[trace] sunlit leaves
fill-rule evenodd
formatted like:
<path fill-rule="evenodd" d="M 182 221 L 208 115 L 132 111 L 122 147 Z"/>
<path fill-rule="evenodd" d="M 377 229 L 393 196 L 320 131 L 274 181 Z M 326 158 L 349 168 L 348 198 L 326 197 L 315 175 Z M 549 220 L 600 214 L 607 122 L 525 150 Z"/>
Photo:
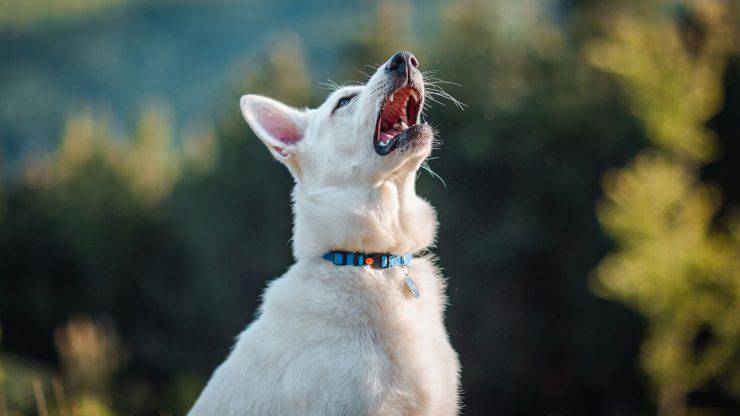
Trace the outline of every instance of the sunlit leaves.
<path fill-rule="evenodd" d="M 586 50 L 588 57 L 592 64 L 613 74 L 625 90 L 634 115 L 642 121 L 650 141 L 670 152 L 702 161 L 710 161 L 717 151 L 713 133 L 704 126 L 705 122 L 720 109 L 722 102 L 721 76 L 725 66 L 725 55 L 730 46 L 729 29 L 718 3 L 706 1 L 693 8 L 696 17 L 706 31 L 702 42 L 696 50 L 688 47 L 676 22 L 667 15 L 654 12 L 639 18 L 627 13 L 617 14 L 604 25 L 608 38 L 592 42 Z"/>
<path fill-rule="evenodd" d="M 598 204 L 597 213 L 603 228 L 617 243 L 617 247 L 597 268 L 594 288 L 598 294 L 625 302 L 646 316 L 649 324 L 640 362 L 657 390 L 660 412 L 667 414 L 684 414 L 688 394 L 715 379 L 738 395 L 737 374 L 740 361 L 740 245 L 732 230 L 740 225 L 737 220 L 728 220 L 729 227 L 719 227 L 714 219 L 721 205 L 721 191 L 714 186 L 700 181 L 698 168 L 718 154 L 714 134 L 705 125 L 722 105 L 721 81 L 730 39 L 720 2 L 688 2 L 689 10 L 704 32 L 699 42 L 690 42 L 684 28 L 661 8 L 642 7 L 623 12 L 605 24 L 607 38 L 592 42 L 585 51 L 592 64 L 612 74 L 624 90 L 633 113 L 642 123 L 654 148 L 642 152 L 627 168 L 607 173 L 604 179 L 605 198 Z"/>
<path fill-rule="evenodd" d="M 72 116 L 68 119 L 59 150 L 27 165 L 25 175 L 30 184 L 56 192 L 61 187 L 81 185 L 86 182 L 111 175 L 126 188 L 143 208 L 155 207 L 168 196 L 183 170 L 192 166 L 206 168 L 213 163 L 215 149 L 212 135 L 208 129 L 194 130 L 198 135 L 188 134 L 183 141 L 186 150 L 180 151 L 171 131 L 171 123 L 167 111 L 162 107 L 150 106 L 144 109 L 136 131 L 130 138 L 116 136 L 109 121 L 102 117 L 94 117 L 86 111 Z M 89 168 L 93 166 L 98 166 L 93 171 Z M 65 193 L 55 192 L 61 197 Z M 92 191 L 88 196 L 97 194 Z"/>

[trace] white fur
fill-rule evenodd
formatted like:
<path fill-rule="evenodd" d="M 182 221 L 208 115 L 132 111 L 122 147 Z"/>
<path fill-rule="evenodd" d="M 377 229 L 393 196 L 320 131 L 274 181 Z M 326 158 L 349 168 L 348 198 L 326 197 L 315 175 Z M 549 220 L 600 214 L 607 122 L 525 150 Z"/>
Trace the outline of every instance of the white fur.
<path fill-rule="evenodd" d="M 344 87 L 331 94 L 320 108 L 300 111 L 267 98 L 251 95 L 242 97 L 241 106 L 246 120 L 276 158 L 287 166 L 296 180 L 293 196 L 295 216 L 293 246 L 296 263 L 281 277 L 271 282 L 264 294 L 259 316 L 239 337 L 228 359 L 218 367 L 189 414 L 194 416 L 219 415 L 453 415 L 458 413 L 459 364 L 444 327 L 445 287 L 443 279 L 429 256 L 415 257 L 409 271 L 421 291 L 421 299 L 414 298 L 404 284 L 405 269 L 398 267 L 387 269 L 334 265 L 320 257 L 331 249 L 371 253 L 421 252 L 432 244 L 437 229 L 434 209 L 414 192 L 417 169 L 431 151 L 431 142 L 420 148 L 396 150 L 384 157 L 376 155 L 371 143 L 379 107 L 390 85 L 382 66 L 365 86 Z M 349 105 L 333 111 L 339 98 L 358 93 Z"/>

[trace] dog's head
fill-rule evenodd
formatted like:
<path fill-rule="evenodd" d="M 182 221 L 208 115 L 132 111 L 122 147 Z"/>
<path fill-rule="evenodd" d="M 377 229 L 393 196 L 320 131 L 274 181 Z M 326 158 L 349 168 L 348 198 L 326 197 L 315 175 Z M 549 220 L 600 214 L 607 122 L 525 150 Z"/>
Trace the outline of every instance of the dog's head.
<path fill-rule="evenodd" d="M 302 228 L 312 228 L 315 222 L 326 223 L 322 234 L 331 233 L 339 224 L 327 224 L 333 221 L 350 221 L 339 226 L 349 228 L 357 235 L 362 235 L 360 220 L 372 223 L 394 238 L 382 238 L 375 232 L 367 232 L 365 237 L 335 236 L 315 250 L 336 249 L 363 251 L 392 251 L 402 249 L 417 249 L 432 242 L 435 222 L 432 208 L 414 194 L 413 187 L 416 171 L 431 152 L 433 137 L 432 128 L 421 120 L 425 89 L 417 58 L 409 52 L 398 52 L 378 68 L 366 84 L 341 87 L 335 91 L 316 109 L 298 110 L 269 98 L 255 95 L 245 95 L 239 100 L 243 116 L 274 157 L 288 167 L 297 184 L 294 196 L 296 207 L 295 245 L 300 244 Z M 402 218 L 400 213 L 391 211 L 407 210 L 412 206 L 418 208 L 414 216 L 422 218 L 430 232 L 418 231 L 414 239 L 420 240 L 408 247 L 398 243 L 403 237 L 398 227 L 410 227 L 409 221 Z M 311 205 L 325 212 L 311 216 Z"/>

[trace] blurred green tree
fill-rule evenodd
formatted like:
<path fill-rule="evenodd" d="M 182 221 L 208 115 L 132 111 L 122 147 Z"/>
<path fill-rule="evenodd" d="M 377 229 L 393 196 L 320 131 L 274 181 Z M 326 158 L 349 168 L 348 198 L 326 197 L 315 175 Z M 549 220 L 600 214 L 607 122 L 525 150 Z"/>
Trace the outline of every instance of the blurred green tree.
<path fill-rule="evenodd" d="M 48 0 L 29 0 L 20 2 L 12 0 L 0 0 L 0 29 L 26 30 L 41 27 L 50 23 L 68 23 L 89 16 L 103 13 L 124 4 L 130 0 L 68 0 L 64 1 Z"/>
<path fill-rule="evenodd" d="M 270 52 L 261 63 L 252 67 L 239 83 L 246 93 L 254 93 L 273 96 L 290 105 L 299 107 L 310 105 L 312 97 L 312 89 L 310 85 L 310 75 L 305 60 L 304 46 L 299 37 L 292 33 L 274 33 L 266 43 L 267 48 Z"/>
<path fill-rule="evenodd" d="M 358 37 L 347 50 L 346 70 L 351 79 L 355 78 L 358 72 L 368 75 L 372 75 L 376 68 L 387 60 L 391 55 L 400 50 L 407 50 L 412 51 L 421 58 L 424 58 L 425 51 L 418 49 L 424 46 L 417 42 L 413 30 L 414 6 L 411 2 L 403 0 L 381 0 L 374 11 L 375 13 L 370 19 L 366 20 L 358 32 Z"/>
<path fill-rule="evenodd" d="M 35 332 L 24 329 L 33 327 L 49 334 L 73 313 L 82 312 L 97 316 L 116 316 L 129 336 L 133 327 L 145 330 L 152 317 L 151 308 L 165 313 L 181 306 L 147 301 L 157 297 L 163 283 L 184 274 L 178 265 L 186 265 L 182 256 L 182 245 L 176 241 L 174 228 L 167 218 L 164 202 L 183 175 L 198 176 L 206 172 L 215 152 L 212 134 L 206 129 L 191 133 L 174 143 L 166 110 L 158 106 L 145 108 L 134 137 L 116 136 L 105 117 L 86 112 L 70 116 L 57 151 L 27 162 L 21 181 L 8 191 L 5 208 L 9 214 L 0 218 L 0 275 L 14 277 L 0 281 L 0 308 L 4 320 L 13 331 L 13 341 L 24 345 L 25 352 L 43 356 L 55 354 L 49 343 L 34 341 Z M 130 347 L 138 350 L 140 343 L 163 343 L 168 334 L 152 335 L 140 334 L 126 338 Z M 101 410 L 110 405 L 97 394 L 80 395 L 81 406 Z M 78 351 L 72 347 L 85 344 L 63 342 L 58 344 L 64 363 Z M 112 375 L 106 375 L 103 380 L 85 381 L 80 391 L 89 393 L 92 384 L 109 386 Z M 133 407 L 142 405 L 137 394 L 127 394 L 125 403 Z M 81 339 L 73 335 L 58 339 Z M 91 364 L 100 365 L 102 360 L 92 360 Z M 72 329 L 94 327 L 76 325 Z"/>
<path fill-rule="evenodd" d="M 711 382 L 716 382 L 740 398 L 740 267 L 740 218 L 714 219 L 721 202 L 721 189 L 701 181 L 699 168 L 718 154 L 716 139 L 705 124 L 722 106 L 722 76 L 731 42 L 728 18 L 723 2 L 705 1 L 687 1 L 683 10 L 688 24 L 681 25 L 659 2 L 638 4 L 622 10 L 605 23 L 607 38 L 594 41 L 586 50 L 593 65 L 612 74 L 624 90 L 632 112 L 642 123 L 653 147 L 645 150 L 626 168 L 608 173 L 604 179 L 605 198 L 597 206 L 598 217 L 605 230 L 617 243 L 617 248 L 599 264 L 593 282 L 595 291 L 603 296 L 623 301 L 647 317 L 648 323 L 647 336 L 642 346 L 641 362 L 657 392 L 660 413 L 666 415 L 687 414 L 688 394 L 706 387 Z"/>

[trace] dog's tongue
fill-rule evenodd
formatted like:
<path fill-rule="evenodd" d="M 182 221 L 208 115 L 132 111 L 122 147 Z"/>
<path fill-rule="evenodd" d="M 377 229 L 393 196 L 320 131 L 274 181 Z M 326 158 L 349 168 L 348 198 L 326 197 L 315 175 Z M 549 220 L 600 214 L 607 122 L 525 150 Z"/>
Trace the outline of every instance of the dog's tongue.
<path fill-rule="evenodd" d="M 394 131 L 389 132 L 385 131 L 381 131 L 379 135 L 379 141 L 382 142 L 386 143 L 391 139 L 398 133 Z M 396 134 L 391 134 L 394 133 Z"/>
<path fill-rule="evenodd" d="M 378 133 L 377 142 L 374 147 L 376 152 L 383 157 L 393 151 L 398 144 L 396 137 L 403 133 L 394 129 L 390 129 L 385 131 L 381 131 Z"/>

